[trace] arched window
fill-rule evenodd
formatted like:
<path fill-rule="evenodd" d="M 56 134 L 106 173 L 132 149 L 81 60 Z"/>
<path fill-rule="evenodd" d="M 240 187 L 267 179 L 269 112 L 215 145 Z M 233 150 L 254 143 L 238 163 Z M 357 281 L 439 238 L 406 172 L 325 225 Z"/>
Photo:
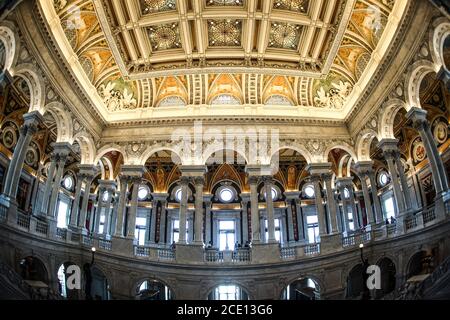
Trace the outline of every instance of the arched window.
<path fill-rule="evenodd" d="M 213 290 L 208 296 L 208 300 L 248 300 L 248 295 L 243 289 L 236 285 L 228 284 L 227 285 L 223 284 L 225 285 L 220 285 Z"/>
<path fill-rule="evenodd" d="M 222 189 L 219 195 L 221 201 L 224 202 L 230 202 L 233 198 L 233 193 L 229 188 L 225 188 L 223 189 Z"/>
<path fill-rule="evenodd" d="M 181 202 L 182 196 L 182 191 L 180 186 L 175 192 L 175 197 L 176 201 Z"/>
<path fill-rule="evenodd" d="M 140 186 L 138 192 L 138 199 L 141 201 L 146 200 L 148 197 L 150 192 L 148 187 L 146 186 Z"/>
<path fill-rule="evenodd" d="M 185 101 L 179 96 L 170 96 L 163 98 L 160 102 L 158 106 L 161 107 L 167 107 L 184 106 L 186 105 Z"/>
<path fill-rule="evenodd" d="M 221 94 L 217 96 L 211 101 L 211 105 L 240 105 L 241 103 L 235 96 L 228 94 Z"/>
<path fill-rule="evenodd" d="M 279 193 L 277 189 L 278 188 L 272 187 L 271 192 L 272 200 L 274 200 L 274 201 L 278 199 L 279 197 Z M 264 198 L 266 198 L 266 192 L 264 192 Z"/>
<path fill-rule="evenodd" d="M 292 104 L 290 100 L 286 97 L 282 95 L 272 95 L 265 101 L 265 105 L 279 105 L 292 106 Z"/>
<path fill-rule="evenodd" d="M 349 199 L 350 197 L 350 192 L 348 188 L 344 188 L 344 197 L 345 199 Z"/>
<path fill-rule="evenodd" d="M 383 171 L 380 172 L 378 176 L 378 181 L 380 185 L 380 186 L 384 187 L 385 186 L 389 183 L 389 176 L 387 172 L 383 170 Z"/>
<path fill-rule="evenodd" d="M 64 177 L 63 181 L 63 185 L 65 189 L 71 191 L 74 185 L 74 180 L 72 176 L 70 175 L 68 175 Z"/>
<path fill-rule="evenodd" d="M 309 185 L 305 186 L 303 191 L 305 196 L 308 198 L 313 198 L 315 195 L 315 191 L 313 186 L 312 185 Z"/>

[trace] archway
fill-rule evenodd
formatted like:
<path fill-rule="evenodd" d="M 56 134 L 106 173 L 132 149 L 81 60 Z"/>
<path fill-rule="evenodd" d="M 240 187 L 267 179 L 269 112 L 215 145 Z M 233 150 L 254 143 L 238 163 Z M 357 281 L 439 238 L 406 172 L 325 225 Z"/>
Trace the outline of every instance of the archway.
<path fill-rule="evenodd" d="M 36 257 L 32 256 L 28 256 L 20 261 L 20 274 L 24 280 L 33 281 L 37 282 L 38 281 L 48 285 L 49 281 L 47 280 L 49 279 L 47 270 L 44 264 L 41 260 Z"/>
<path fill-rule="evenodd" d="M 136 288 L 136 294 L 135 298 L 139 300 L 170 300 L 174 299 L 174 295 L 172 290 L 168 286 L 161 282 L 157 280 L 143 280 Z"/>
<path fill-rule="evenodd" d="M 407 267 L 407 272 L 406 274 L 408 279 L 414 276 L 424 274 L 430 273 L 429 267 L 429 263 L 428 259 L 427 252 L 422 250 L 422 251 L 417 252 L 409 259 Z"/>
<path fill-rule="evenodd" d="M 108 300 L 110 299 L 110 295 L 109 286 L 107 278 L 103 272 L 98 268 L 94 266 L 91 271 L 92 278 L 91 287 L 91 295 L 94 300 Z"/>
<path fill-rule="evenodd" d="M 209 294 L 208 296 L 208 300 L 249 300 L 249 296 L 247 292 L 241 287 L 237 285 L 233 284 L 221 284 L 213 289 Z"/>
<path fill-rule="evenodd" d="M 70 289 L 67 285 L 69 276 L 73 273 L 71 273 L 67 274 L 68 268 L 71 266 L 78 266 L 74 263 L 70 262 L 63 262 L 65 263 L 61 264 L 57 271 L 58 285 L 59 294 L 63 297 L 69 300 L 77 300 L 80 298 L 79 295 L 79 290 L 77 289 Z"/>
<path fill-rule="evenodd" d="M 281 300 L 320 300 L 320 289 L 319 285 L 316 281 L 311 278 L 307 277 L 302 277 L 290 283 L 282 292 L 281 296 Z"/>
<path fill-rule="evenodd" d="M 363 266 L 362 264 L 358 264 L 351 269 L 347 278 L 346 297 L 346 298 L 353 299 L 361 298 L 362 294 L 364 290 L 365 286 L 363 275 L 364 269 L 363 271 Z"/>
<path fill-rule="evenodd" d="M 381 275 L 381 289 L 376 291 L 376 298 L 380 298 L 394 291 L 396 286 L 396 267 L 394 263 L 390 258 L 384 257 L 376 264 L 380 267 Z"/>

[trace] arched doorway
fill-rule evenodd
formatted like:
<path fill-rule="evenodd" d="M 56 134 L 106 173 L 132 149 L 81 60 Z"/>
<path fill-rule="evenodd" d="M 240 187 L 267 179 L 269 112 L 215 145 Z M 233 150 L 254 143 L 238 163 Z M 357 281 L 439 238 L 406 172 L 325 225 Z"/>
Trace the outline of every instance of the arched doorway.
<path fill-rule="evenodd" d="M 108 282 L 107 278 L 101 270 L 94 266 L 91 270 L 92 274 L 91 293 L 92 298 L 95 300 L 108 300 L 110 299 L 110 295 Z"/>
<path fill-rule="evenodd" d="M 20 261 L 20 274 L 24 280 L 33 281 L 38 281 L 48 285 L 48 274 L 44 264 L 41 260 L 32 256 L 28 256 Z"/>
<path fill-rule="evenodd" d="M 425 251 L 420 251 L 416 253 L 410 258 L 410 259 L 408 263 L 407 274 L 407 279 L 417 275 L 426 274 L 431 272 L 430 267 L 430 256 L 426 254 L 428 253 Z"/>
<path fill-rule="evenodd" d="M 301 277 L 288 285 L 283 291 L 281 295 L 281 300 L 320 300 L 320 288 L 317 282 L 311 278 L 305 277 Z"/>
<path fill-rule="evenodd" d="M 238 285 L 230 284 L 223 284 L 216 287 L 212 290 L 208 296 L 208 300 L 249 300 L 249 297 L 247 292 L 239 286 Z"/>
<path fill-rule="evenodd" d="M 136 293 L 136 299 L 141 300 L 171 300 L 175 297 L 171 289 L 163 283 L 157 280 L 145 280 L 137 286 Z"/>
<path fill-rule="evenodd" d="M 57 273 L 58 283 L 58 291 L 61 296 L 69 300 L 78 300 L 79 298 L 79 290 L 75 288 L 76 289 L 70 289 L 67 285 L 68 277 L 72 274 L 73 271 L 69 273 L 67 273 L 69 267 L 74 265 L 75 266 L 77 265 L 71 262 L 65 262 L 59 266 Z"/>
<path fill-rule="evenodd" d="M 380 268 L 381 274 L 381 289 L 376 291 L 376 297 L 379 298 L 391 293 L 395 290 L 396 284 L 396 269 L 395 265 L 391 259 L 385 257 L 380 260 L 377 264 Z"/>
<path fill-rule="evenodd" d="M 363 266 L 362 264 L 357 265 L 351 269 L 347 278 L 346 298 L 353 299 L 360 298 L 364 289 Z"/>

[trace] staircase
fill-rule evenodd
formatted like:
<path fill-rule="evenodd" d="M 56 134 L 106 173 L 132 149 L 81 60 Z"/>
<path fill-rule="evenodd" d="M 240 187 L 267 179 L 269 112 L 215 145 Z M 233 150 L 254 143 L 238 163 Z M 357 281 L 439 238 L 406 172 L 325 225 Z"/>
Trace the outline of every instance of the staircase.
<path fill-rule="evenodd" d="M 59 295 L 55 294 L 50 290 L 48 289 L 44 291 L 35 289 L 31 286 L 18 274 L 8 265 L 0 259 L 0 300 L 58 300 L 62 298 Z"/>
<path fill-rule="evenodd" d="M 450 299 L 450 257 L 447 257 L 438 267 L 421 282 L 415 283 L 408 282 L 398 291 L 399 293 L 395 300 L 446 300 Z"/>

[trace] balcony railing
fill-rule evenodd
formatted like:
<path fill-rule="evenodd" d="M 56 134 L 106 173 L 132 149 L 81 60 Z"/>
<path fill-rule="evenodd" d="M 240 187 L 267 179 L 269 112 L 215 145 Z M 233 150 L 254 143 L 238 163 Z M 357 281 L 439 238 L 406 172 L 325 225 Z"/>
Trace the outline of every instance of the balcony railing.
<path fill-rule="evenodd" d="M 416 215 L 417 216 L 412 216 L 405 218 L 405 226 L 406 230 L 408 230 L 416 228 L 418 225 L 418 216 Z"/>
<path fill-rule="evenodd" d="M 30 226 L 30 217 L 29 215 L 25 215 L 21 213 L 18 213 L 17 218 L 17 225 L 22 228 L 29 230 Z"/>
<path fill-rule="evenodd" d="M 251 261 L 251 252 L 250 248 L 241 248 L 243 249 L 238 249 L 232 252 L 232 261 L 235 262 L 247 262 Z"/>
<path fill-rule="evenodd" d="M 5 205 L 0 204 L 0 221 L 6 221 L 7 217 L 8 207 L 4 206 Z"/>
<path fill-rule="evenodd" d="M 175 249 L 159 248 L 158 247 L 157 252 L 158 259 L 163 260 L 175 261 Z"/>
<path fill-rule="evenodd" d="M 149 257 L 150 255 L 150 248 L 145 246 L 134 246 L 134 255 L 140 257 Z"/>
<path fill-rule="evenodd" d="M 56 231 L 56 238 L 64 241 L 67 239 L 67 229 L 63 228 L 57 228 Z M 79 237 L 78 240 L 79 242 Z"/>
<path fill-rule="evenodd" d="M 224 261 L 224 257 L 223 252 L 216 249 L 206 249 L 204 255 L 205 253 L 205 261 L 208 262 L 222 262 Z"/>
<path fill-rule="evenodd" d="M 426 224 L 436 219 L 435 208 L 433 207 L 428 209 L 427 209 L 422 212 L 423 222 L 425 224 Z"/>
<path fill-rule="evenodd" d="M 296 257 L 296 249 L 293 247 L 282 247 L 280 250 L 280 257 L 283 259 L 291 259 Z"/>
<path fill-rule="evenodd" d="M 82 235 L 81 240 L 82 244 L 85 246 L 92 247 L 94 242 L 94 241 L 93 237 L 85 235 Z"/>
<path fill-rule="evenodd" d="M 47 235 L 48 231 L 48 224 L 45 222 L 38 220 L 36 222 L 36 232 L 43 235 Z M 58 231 L 58 228 L 57 229 Z"/>
<path fill-rule="evenodd" d="M 309 244 L 304 246 L 304 252 L 306 256 L 310 256 L 315 255 L 320 253 L 320 243 L 315 243 L 313 244 Z"/>
<path fill-rule="evenodd" d="M 99 246 L 99 248 L 104 250 L 111 251 L 112 249 L 112 244 L 110 240 L 104 239 L 100 239 L 98 240 Z"/>

